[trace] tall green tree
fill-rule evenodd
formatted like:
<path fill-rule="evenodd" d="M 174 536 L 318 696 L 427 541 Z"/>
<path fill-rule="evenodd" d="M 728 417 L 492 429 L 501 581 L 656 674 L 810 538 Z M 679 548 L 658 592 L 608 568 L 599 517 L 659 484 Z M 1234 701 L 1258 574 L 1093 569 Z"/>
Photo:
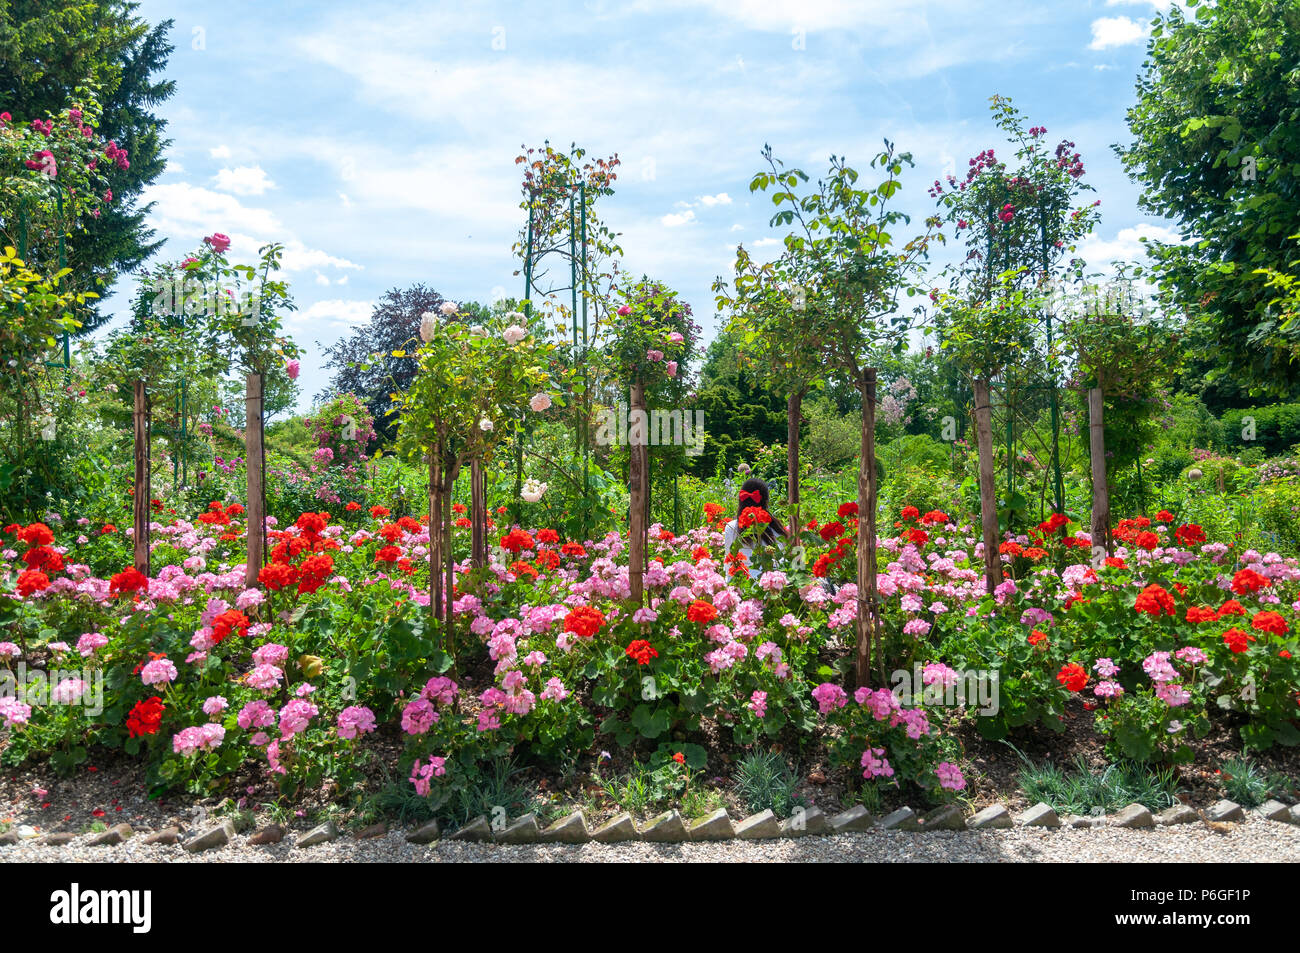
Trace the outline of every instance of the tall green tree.
<path fill-rule="evenodd" d="M 127 163 L 100 162 L 113 197 L 94 221 L 68 241 L 68 263 L 74 270 L 78 287 L 104 294 L 117 276 L 136 268 L 163 244 L 144 223 L 150 206 L 138 204 L 141 191 L 165 170 L 164 150 L 170 142 L 162 137 L 166 122 L 153 111 L 174 93 L 174 81 L 159 78 L 173 49 L 167 38 L 171 19 L 153 26 L 136 14 L 139 4 L 128 0 L 0 0 L 0 106 L 17 120 L 43 118 L 68 106 L 77 87 L 93 87 L 103 110 L 96 132 L 127 151 Z M 102 324 L 108 317 L 90 305 L 78 314 L 84 334 Z"/>
<path fill-rule="evenodd" d="M 1285 328 L 1270 305 L 1276 294 L 1256 269 L 1285 270 L 1294 249 L 1287 239 L 1300 231 L 1300 127 L 1294 122 L 1300 108 L 1300 6 L 1292 0 L 1190 0 L 1187 13 L 1175 6 L 1153 22 L 1146 60 L 1137 85 L 1137 102 L 1127 113 L 1133 142 L 1115 147 L 1130 174 L 1146 188 L 1139 204 L 1148 211 L 1178 221 L 1185 243 L 1149 245 L 1167 301 L 1204 320 L 1208 330 L 1200 339 L 1211 348 L 1210 378 L 1225 376 L 1248 382 L 1251 393 L 1281 393 L 1293 384 L 1300 367 L 1300 326 Z"/>

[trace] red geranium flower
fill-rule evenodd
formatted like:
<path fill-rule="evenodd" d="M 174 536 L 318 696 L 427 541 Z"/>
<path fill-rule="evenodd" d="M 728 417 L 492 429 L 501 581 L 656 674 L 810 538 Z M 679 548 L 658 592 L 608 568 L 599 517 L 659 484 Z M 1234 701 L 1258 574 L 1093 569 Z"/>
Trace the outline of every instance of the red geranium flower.
<path fill-rule="evenodd" d="M 585 558 L 587 554 L 585 549 L 581 544 L 571 541 L 563 544 L 560 551 L 563 555 L 575 558 Z"/>
<path fill-rule="evenodd" d="M 705 600 L 696 600 L 689 607 L 687 611 L 687 617 L 689 621 L 706 625 L 718 617 L 718 611 L 715 606 Z"/>
<path fill-rule="evenodd" d="M 1255 637 L 1235 627 L 1224 632 L 1222 637 L 1224 642 L 1233 653 L 1241 653 L 1247 651 L 1249 647 L 1249 643 L 1255 641 Z"/>
<path fill-rule="evenodd" d="M 658 654 L 648 641 L 643 640 L 635 640 L 628 645 L 625 651 L 626 655 L 636 661 L 638 665 L 648 665 L 653 658 L 657 658 Z"/>
<path fill-rule="evenodd" d="M 1068 663 L 1061 668 L 1057 675 L 1057 680 L 1071 692 L 1077 693 L 1083 690 L 1089 679 L 1088 673 L 1083 667 L 1076 663 Z"/>
<path fill-rule="evenodd" d="M 155 734 L 159 729 L 165 708 L 161 699 L 157 695 L 138 702 L 128 714 L 126 721 L 129 731 L 129 737 L 135 737 Z"/>
<path fill-rule="evenodd" d="M 149 579 L 133 567 L 113 575 L 110 579 L 110 593 L 132 593 L 142 591 L 147 591 Z"/>
<path fill-rule="evenodd" d="M 1260 589 L 1271 585 L 1271 580 L 1250 569 L 1243 569 L 1234 574 L 1232 585 L 1232 590 L 1239 595 L 1256 592 Z"/>
<path fill-rule="evenodd" d="M 905 521 L 914 520 L 920 516 L 920 512 L 918 508 L 909 504 L 903 508 L 900 514 L 900 518 Z"/>
<path fill-rule="evenodd" d="M 1260 611 L 1252 618 L 1251 627 L 1259 631 L 1268 632 L 1280 636 L 1287 634 L 1289 627 L 1283 616 L 1274 611 Z"/>
<path fill-rule="evenodd" d="M 516 554 L 525 549 L 532 550 L 535 546 L 535 542 L 531 534 L 521 529 L 513 529 L 508 533 L 500 538 L 502 548 L 512 553 Z"/>
<path fill-rule="evenodd" d="M 537 531 L 537 540 L 539 543 L 552 544 L 558 543 L 560 538 L 558 532 L 553 529 L 545 528 Z"/>
<path fill-rule="evenodd" d="M 1159 522 L 1165 523 L 1172 522 L 1175 518 L 1173 514 L 1166 510 L 1162 510 L 1157 513 L 1155 518 Z"/>
<path fill-rule="evenodd" d="M 1188 609 L 1185 620 L 1189 623 L 1198 624 L 1203 622 L 1214 621 L 1218 619 L 1218 612 L 1211 607 L 1203 606 L 1194 606 Z"/>
<path fill-rule="evenodd" d="M 1158 536 L 1154 533 L 1149 531 L 1145 531 L 1137 534 L 1134 541 L 1137 546 L 1148 551 L 1152 551 L 1158 546 L 1160 541 Z"/>
<path fill-rule="evenodd" d="M 1217 615 L 1221 618 L 1227 616 L 1241 616 L 1246 614 L 1246 611 L 1240 602 L 1235 599 L 1227 599 L 1220 607 Z"/>
<path fill-rule="evenodd" d="M 232 634 L 236 633 L 241 636 L 246 636 L 249 622 L 245 614 L 237 610 L 228 610 L 216 616 L 212 624 L 214 644 L 219 644 Z"/>
<path fill-rule="evenodd" d="M 272 562 L 265 566 L 259 571 L 258 580 L 263 586 L 273 591 L 277 591 L 291 585 L 295 582 L 296 570 L 290 565 L 280 562 Z"/>
<path fill-rule="evenodd" d="M 1193 545 L 1206 542 L 1207 537 L 1202 527 L 1197 524 L 1184 524 L 1175 531 L 1175 538 L 1183 545 L 1189 547 Z"/>
<path fill-rule="evenodd" d="M 842 519 L 852 518 L 858 516 L 859 508 L 857 501 L 848 501 L 841 504 L 837 510 L 837 516 Z"/>
<path fill-rule="evenodd" d="M 819 534 L 823 540 L 827 542 L 841 535 L 845 532 L 845 528 L 841 522 L 832 522 L 824 525 L 818 530 Z"/>
<path fill-rule="evenodd" d="M 50 579 L 46 574 L 38 570 L 29 569 L 19 575 L 17 581 L 17 592 L 20 597 L 27 597 L 33 593 L 46 589 L 50 584 Z"/>
<path fill-rule="evenodd" d="M 390 515 L 390 510 L 382 505 L 375 505 L 370 508 L 370 515 L 374 518 L 379 519 Z M 462 506 L 461 512 L 463 512 L 463 508 Z"/>
<path fill-rule="evenodd" d="M 1163 614 L 1175 616 L 1175 607 L 1173 599 L 1169 592 L 1157 584 L 1151 584 L 1144 588 L 1138 596 L 1135 605 L 1135 610 L 1140 613 L 1145 613 L 1157 617 Z"/>
<path fill-rule="evenodd" d="M 391 545 L 387 545 L 378 550 L 375 555 L 375 562 L 396 562 L 401 556 L 401 552 L 398 547 Z"/>
<path fill-rule="evenodd" d="M 18 535 L 19 539 L 31 546 L 51 545 L 54 541 L 54 537 L 52 532 L 46 524 L 37 522 L 19 530 Z"/>
<path fill-rule="evenodd" d="M 602 612 L 592 606 L 579 606 L 574 608 L 566 615 L 563 630 L 583 638 L 593 638 L 604 625 L 606 620 Z"/>

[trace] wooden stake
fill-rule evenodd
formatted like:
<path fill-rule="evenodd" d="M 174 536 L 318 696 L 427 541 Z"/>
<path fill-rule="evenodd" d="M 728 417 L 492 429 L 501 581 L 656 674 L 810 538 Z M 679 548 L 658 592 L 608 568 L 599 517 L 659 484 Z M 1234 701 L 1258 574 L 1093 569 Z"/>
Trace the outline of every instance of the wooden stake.
<path fill-rule="evenodd" d="M 485 568 L 487 564 L 486 541 L 487 509 L 485 487 L 485 475 L 481 461 L 477 459 L 471 461 L 471 511 L 472 533 L 472 563 L 477 568 Z"/>
<path fill-rule="evenodd" d="M 873 644 L 879 642 L 881 623 L 878 598 L 876 560 L 876 537 L 877 481 L 874 431 L 876 414 L 876 369 L 869 368 L 864 371 L 860 387 L 863 399 L 860 439 L 860 465 L 857 496 L 859 512 L 857 576 L 858 600 L 855 667 L 856 684 L 860 687 L 870 685 Z"/>
<path fill-rule="evenodd" d="M 1113 540 L 1111 535 L 1107 469 L 1105 460 L 1104 415 L 1104 396 L 1101 387 L 1095 387 L 1088 390 L 1090 448 L 1092 485 L 1091 541 L 1093 547 L 1103 546 L 1107 556 L 1113 555 Z"/>
<path fill-rule="evenodd" d="M 632 603 L 638 606 L 642 604 L 646 549 L 647 517 L 648 437 L 643 428 L 639 428 L 639 439 L 631 439 L 631 425 L 629 425 L 629 579 Z M 645 420 L 645 384 L 639 380 L 632 385 L 630 396 L 629 420 Z"/>
<path fill-rule="evenodd" d="M 975 415 L 976 419 L 982 530 L 983 536 L 986 588 L 990 595 L 1001 581 L 999 538 L 992 436 L 991 391 L 989 380 L 983 378 L 974 380 Z"/>
<path fill-rule="evenodd" d="M 247 481 L 246 530 L 247 541 L 246 556 L 246 586 L 256 586 L 265 556 L 265 529 L 263 379 L 262 374 L 250 373 L 246 379 L 246 414 L 245 447 Z"/>
<path fill-rule="evenodd" d="M 134 400 L 133 419 L 134 441 L 133 560 L 135 569 L 146 576 L 150 575 L 150 517 L 151 513 L 150 424 L 145 383 L 142 379 L 134 382 Z"/>

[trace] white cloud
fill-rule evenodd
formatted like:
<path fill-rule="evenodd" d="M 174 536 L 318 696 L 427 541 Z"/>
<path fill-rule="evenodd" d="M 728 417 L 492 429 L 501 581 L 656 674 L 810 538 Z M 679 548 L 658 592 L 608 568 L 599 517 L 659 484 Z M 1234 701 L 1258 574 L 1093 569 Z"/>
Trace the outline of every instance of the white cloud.
<path fill-rule="evenodd" d="M 227 159 L 231 157 L 232 153 L 229 147 L 223 144 L 209 149 L 210 156 L 215 159 Z"/>
<path fill-rule="evenodd" d="M 1146 259 L 1146 250 L 1140 239 L 1145 238 L 1168 244 L 1177 244 L 1182 242 L 1180 233 L 1174 229 L 1163 225 L 1145 223 L 1140 225 L 1121 228 L 1112 239 L 1105 239 L 1095 235 L 1091 236 L 1080 245 L 1079 253 L 1091 268 L 1104 268 L 1116 262 L 1140 263 Z"/>
<path fill-rule="evenodd" d="M 319 285 L 328 286 L 331 284 L 329 277 L 319 272 L 317 272 L 315 276 L 315 282 Z"/>
<path fill-rule="evenodd" d="M 717 205 L 730 205 L 732 200 L 727 193 L 723 192 L 714 195 L 705 195 L 700 197 L 699 201 L 708 208 Z"/>
<path fill-rule="evenodd" d="M 333 256 L 319 249 L 309 248 L 296 238 L 284 242 L 285 248 L 282 265 L 286 271 L 300 271 L 328 267 L 359 270 L 364 267 L 345 258 Z"/>
<path fill-rule="evenodd" d="M 340 192 L 338 194 L 341 201 L 344 207 L 352 207 L 352 202 L 350 198 L 346 193 Z"/>
<path fill-rule="evenodd" d="M 1092 39 L 1089 48 L 1095 50 L 1101 50 L 1140 42 L 1146 37 L 1148 30 L 1146 25 L 1126 16 L 1104 17 L 1093 21 L 1091 25 Z"/>
<path fill-rule="evenodd" d="M 773 237 L 763 237 L 751 243 L 752 247 L 768 247 L 778 245 L 783 243 L 783 240 Z"/>
<path fill-rule="evenodd" d="M 240 195 L 260 195 L 277 186 L 269 179 L 265 171 L 259 166 L 242 166 L 234 168 L 222 168 L 214 178 L 217 189 Z"/>
<path fill-rule="evenodd" d="M 294 313 L 287 318 L 285 323 L 291 327 L 295 325 L 305 329 L 325 323 L 337 326 L 358 326 L 369 322 L 375 303 L 366 300 L 328 299 L 316 302 L 304 309 Z"/>
<path fill-rule="evenodd" d="M 732 232 L 741 231 L 745 227 L 741 224 L 738 223 L 731 225 L 730 230 Z"/>
<path fill-rule="evenodd" d="M 666 227 L 678 227 L 689 223 L 695 220 L 695 214 L 693 210 L 688 209 L 680 213 L 671 213 L 660 217 L 660 223 Z"/>

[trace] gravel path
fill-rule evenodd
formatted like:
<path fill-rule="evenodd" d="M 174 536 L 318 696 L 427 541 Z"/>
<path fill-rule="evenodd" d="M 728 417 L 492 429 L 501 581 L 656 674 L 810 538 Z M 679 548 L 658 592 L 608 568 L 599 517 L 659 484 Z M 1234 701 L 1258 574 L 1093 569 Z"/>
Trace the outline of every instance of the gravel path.
<path fill-rule="evenodd" d="M 178 846 L 147 846 L 137 840 L 122 845 L 90 847 L 83 838 L 67 846 L 57 847 L 28 842 L 0 848 L 0 862 L 200 862 L 306 862 L 310 863 L 425 862 L 633 862 L 637 863 L 706 862 L 770 863 L 789 862 L 1219 862 L 1300 862 L 1300 827 L 1250 817 L 1227 834 L 1216 833 L 1200 823 L 1148 830 L 1108 828 L 1051 830 L 1031 828 L 974 832 L 933 831 L 925 834 L 884 831 L 765 841 L 670 844 L 643 843 L 511 846 L 442 842 L 429 846 L 408 844 L 402 831 L 392 831 L 382 837 L 358 841 L 346 835 L 335 841 L 304 849 L 286 843 L 255 847 L 241 834 L 227 847 L 195 855 Z"/>

